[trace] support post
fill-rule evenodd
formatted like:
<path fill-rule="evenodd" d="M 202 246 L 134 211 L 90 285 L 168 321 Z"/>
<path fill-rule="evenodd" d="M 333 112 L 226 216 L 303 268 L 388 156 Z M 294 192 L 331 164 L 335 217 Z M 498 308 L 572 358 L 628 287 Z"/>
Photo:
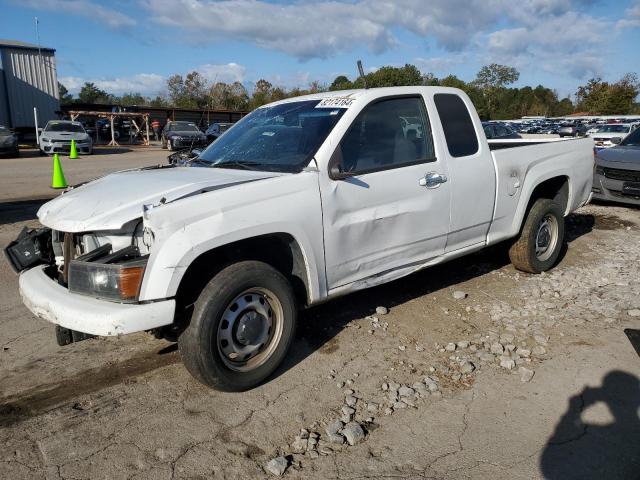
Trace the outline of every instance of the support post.
<path fill-rule="evenodd" d="M 150 145 L 149 132 L 149 114 L 145 114 L 143 117 L 144 119 L 146 131 L 146 141 L 145 145 L 148 146 Z"/>

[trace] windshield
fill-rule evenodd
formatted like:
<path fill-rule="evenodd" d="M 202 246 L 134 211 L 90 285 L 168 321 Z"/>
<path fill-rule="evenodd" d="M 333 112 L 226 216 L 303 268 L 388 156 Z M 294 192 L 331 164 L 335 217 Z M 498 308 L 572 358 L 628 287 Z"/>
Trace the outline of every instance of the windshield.
<path fill-rule="evenodd" d="M 327 108 L 319 106 L 320 100 L 294 102 L 260 108 L 243 118 L 212 144 L 197 159 L 201 161 L 210 162 L 212 167 L 246 168 L 260 170 L 291 172 L 301 171 L 309 162 L 343 114 L 346 109 L 331 107 Z"/>
<path fill-rule="evenodd" d="M 46 126 L 44 131 L 51 132 L 67 132 L 80 133 L 84 133 L 83 127 L 79 124 L 64 122 L 49 122 Z"/>
<path fill-rule="evenodd" d="M 640 146 L 640 128 L 636 128 L 635 130 L 624 139 L 621 141 L 620 145 L 633 146 Z"/>
<path fill-rule="evenodd" d="M 625 125 L 603 125 L 598 131 L 598 133 L 625 133 L 629 131 L 629 127 Z"/>
<path fill-rule="evenodd" d="M 174 122 L 169 125 L 168 131 L 179 131 L 184 132 L 195 131 L 199 131 L 199 130 L 195 124 L 191 123 L 184 123 Z"/>

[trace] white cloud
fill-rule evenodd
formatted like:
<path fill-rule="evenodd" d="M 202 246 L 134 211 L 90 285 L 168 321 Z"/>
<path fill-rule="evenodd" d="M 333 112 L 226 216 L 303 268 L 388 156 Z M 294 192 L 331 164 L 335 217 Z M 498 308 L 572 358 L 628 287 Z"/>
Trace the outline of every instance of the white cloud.
<path fill-rule="evenodd" d="M 165 87 L 166 77 L 156 74 L 142 73 L 126 77 L 106 78 L 59 77 L 59 81 L 72 93 L 77 94 L 85 82 L 92 82 L 99 88 L 111 94 L 119 95 L 130 92 L 139 93 L 146 95 L 156 95 L 163 91 Z"/>
<path fill-rule="evenodd" d="M 136 20 L 118 11 L 103 6 L 88 0 L 14 0 L 14 3 L 18 4 L 23 7 L 33 8 L 39 11 L 45 10 L 50 11 L 85 17 L 91 20 L 104 24 L 110 28 L 115 28 L 132 27 L 137 24 Z"/>
<path fill-rule="evenodd" d="M 198 2 L 191 0 L 140 0 L 148 9 L 152 20 L 166 26 L 182 28 L 193 40 L 202 41 L 203 36 L 211 38 L 236 39 L 253 43 L 261 47 L 284 52 L 303 60 L 314 58 L 325 58 L 364 44 L 373 52 L 378 53 L 396 46 L 398 42 L 393 32 L 394 28 L 402 28 L 421 36 L 433 36 L 445 49 L 458 50 L 468 44 L 470 32 L 484 29 L 496 21 L 502 11 L 496 7 L 506 0 L 432 0 L 427 6 L 423 0 L 401 0 L 381 2 L 377 0 L 300 2 L 290 4 L 272 3 L 262 0 L 206 0 Z"/>
<path fill-rule="evenodd" d="M 73 94 L 77 94 L 85 82 L 90 82 L 108 93 L 119 95 L 132 92 L 150 96 L 154 96 L 163 93 L 166 88 L 166 76 L 153 73 L 142 73 L 133 75 L 112 78 L 98 77 L 88 77 L 66 76 L 59 77 L 59 81 Z M 232 83 L 236 81 L 245 82 L 246 67 L 236 63 L 226 64 L 205 64 L 188 71 L 199 71 L 209 82 L 219 82 Z"/>
<path fill-rule="evenodd" d="M 413 62 L 423 73 L 432 73 L 436 75 L 447 75 L 451 73 L 453 69 L 469 61 L 468 55 L 464 53 L 459 53 L 457 54 L 451 54 L 446 56 L 426 58 L 419 57 L 414 59 Z"/>
<path fill-rule="evenodd" d="M 230 63 L 226 64 L 205 64 L 195 69 L 211 82 L 219 82 L 232 83 L 236 81 L 243 82 L 246 74 L 246 68 L 243 66 L 236 63 Z"/>
<path fill-rule="evenodd" d="M 619 28 L 635 28 L 640 27 L 640 0 L 636 0 L 634 4 L 625 11 L 624 18 L 620 19 L 615 25 Z"/>

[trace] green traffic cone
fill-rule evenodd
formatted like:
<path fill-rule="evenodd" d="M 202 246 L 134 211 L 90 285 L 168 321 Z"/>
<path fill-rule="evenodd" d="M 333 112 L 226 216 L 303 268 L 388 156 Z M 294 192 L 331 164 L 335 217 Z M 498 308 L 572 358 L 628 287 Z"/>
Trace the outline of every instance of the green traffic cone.
<path fill-rule="evenodd" d="M 68 186 L 64 175 L 59 157 L 59 156 L 56 152 L 53 157 L 53 172 L 51 188 L 58 189 L 65 188 Z"/>
<path fill-rule="evenodd" d="M 71 141 L 70 153 L 69 158 L 72 159 L 77 159 L 78 157 L 77 149 L 74 138 Z"/>

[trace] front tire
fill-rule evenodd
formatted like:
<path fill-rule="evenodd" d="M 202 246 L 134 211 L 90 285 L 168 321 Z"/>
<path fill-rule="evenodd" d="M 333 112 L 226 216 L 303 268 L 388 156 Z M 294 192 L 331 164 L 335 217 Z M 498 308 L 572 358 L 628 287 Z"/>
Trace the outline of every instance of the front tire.
<path fill-rule="evenodd" d="M 518 270 L 536 274 L 551 269 L 556 263 L 564 243 L 565 226 L 563 212 L 558 204 L 549 199 L 537 199 L 529 212 L 519 237 L 509 249 L 509 256 L 512 263 Z"/>
<path fill-rule="evenodd" d="M 196 302 L 190 323 L 178 340 L 179 349 L 184 363 L 188 371 L 203 384 L 222 391 L 244 391 L 259 385 L 273 373 L 283 360 L 294 338 L 297 313 L 296 301 L 291 285 L 281 273 L 266 263 L 255 261 L 244 261 L 226 267 L 211 280 L 203 290 Z"/>

